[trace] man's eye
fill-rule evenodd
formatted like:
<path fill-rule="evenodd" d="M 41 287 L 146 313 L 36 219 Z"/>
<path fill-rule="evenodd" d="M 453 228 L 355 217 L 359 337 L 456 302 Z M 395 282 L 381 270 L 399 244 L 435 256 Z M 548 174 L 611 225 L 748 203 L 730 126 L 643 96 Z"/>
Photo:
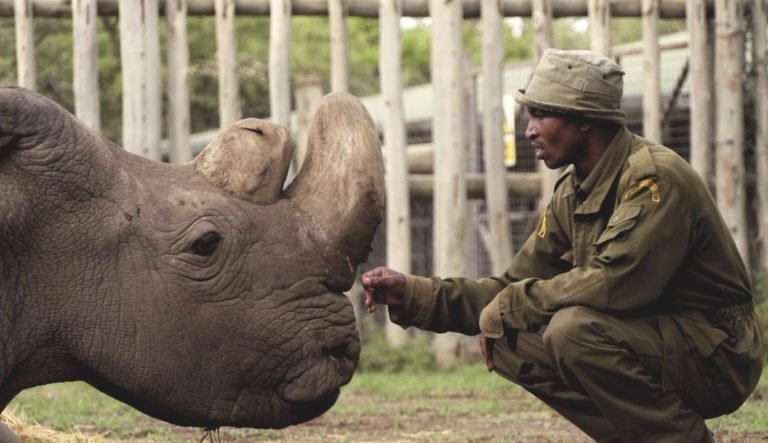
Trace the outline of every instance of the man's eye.
<path fill-rule="evenodd" d="M 218 246 L 222 238 L 217 232 L 210 231 L 206 233 L 192 244 L 190 248 L 190 252 L 202 256 L 209 256 L 213 254 Z"/>

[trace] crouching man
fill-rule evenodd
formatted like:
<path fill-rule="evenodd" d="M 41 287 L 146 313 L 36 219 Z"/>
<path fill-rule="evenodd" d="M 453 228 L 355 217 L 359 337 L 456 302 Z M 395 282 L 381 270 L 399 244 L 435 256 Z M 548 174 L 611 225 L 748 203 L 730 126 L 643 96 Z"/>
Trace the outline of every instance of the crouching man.
<path fill-rule="evenodd" d="M 624 72 L 611 59 L 587 51 L 546 50 L 526 89 L 518 92 L 515 99 L 529 110 L 530 118 L 525 134 L 539 159 L 552 169 L 568 166 L 556 185 L 553 196 L 535 229 L 503 275 L 479 279 L 408 276 L 387 268 L 376 268 L 360 276 L 369 312 L 386 303 L 392 322 L 437 332 L 452 331 L 470 335 L 481 334 L 481 346 L 488 368 L 525 388 L 599 442 L 713 442 L 704 420 L 737 410 L 756 386 L 762 369 L 762 336 L 755 314 L 748 274 L 730 234 L 704 182 L 684 160 L 674 152 L 630 132 L 624 125 L 625 114 L 620 110 Z"/>

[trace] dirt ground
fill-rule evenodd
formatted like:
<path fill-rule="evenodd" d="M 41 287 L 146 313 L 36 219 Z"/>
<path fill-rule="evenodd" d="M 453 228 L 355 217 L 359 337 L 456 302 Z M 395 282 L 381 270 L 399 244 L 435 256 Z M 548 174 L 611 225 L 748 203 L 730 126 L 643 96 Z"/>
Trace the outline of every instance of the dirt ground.
<path fill-rule="evenodd" d="M 347 442 L 362 443 L 385 442 L 389 443 L 432 442 L 458 443 L 505 442 L 546 443 L 561 442 L 576 443 L 593 441 L 574 426 L 527 394 L 514 395 L 505 400 L 506 409 L 500 406 L 498 413 L 474 413 L 468 407 L 465 413 L 441 412 L 441 405 L 471 404 L 476 398 L 460 398 L 432 397 L 417 401 L 394 399 L 383 404 L 381 397 L 356 394 L 344 398 L 345 403 L 359 406 L 358 413 L 342 413 L 332 410 L 310 422 L 280 430 L 249 431 L 225 428 L 216 433 L 207 434 L 199 430 L 175 428 L 173 433 L 180 441 L 236 443 L 255 442 Z M 768 432 L 753 432 L 730 430 L 718 430 L 715 435 L 718 442 L 748 443 L 768 441 Z M 373 403 L 381 404 L 381 413 L 363 413 Z"/>

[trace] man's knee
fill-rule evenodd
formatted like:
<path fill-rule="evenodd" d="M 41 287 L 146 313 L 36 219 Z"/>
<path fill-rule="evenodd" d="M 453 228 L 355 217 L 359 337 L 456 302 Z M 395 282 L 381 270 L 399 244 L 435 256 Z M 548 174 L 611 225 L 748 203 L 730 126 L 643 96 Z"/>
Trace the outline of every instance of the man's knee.
<path fill-rule="evenodd" d="M 574 306 L 561 309 L 553 315 L 542 337 L 544 346 L 551 357 L 555 357 L 555 360 L 582 355 L 585 349 L 594 345 L 600 335 L 599 327 L 601 314 L 590 308 L 579 306 Z"/>

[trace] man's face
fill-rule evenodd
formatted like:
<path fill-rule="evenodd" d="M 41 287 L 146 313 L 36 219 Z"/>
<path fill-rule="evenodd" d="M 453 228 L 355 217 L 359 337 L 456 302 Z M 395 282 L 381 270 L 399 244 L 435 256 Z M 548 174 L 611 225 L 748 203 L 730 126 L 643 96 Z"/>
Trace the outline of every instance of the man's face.
<path fill-rule="evenodd" d="M 535 151 L 536 159 L 543 161 L 548 168 L 555 169 L 574 163 L 578 163 L 584 154 L 584 146 L 587 133 L 581 129 L 581 122 L 556 114 L 550 113 L 537 109 L 529 108 L 530 118 L 524 135 L 531 141 L 531 146 Z"/>

